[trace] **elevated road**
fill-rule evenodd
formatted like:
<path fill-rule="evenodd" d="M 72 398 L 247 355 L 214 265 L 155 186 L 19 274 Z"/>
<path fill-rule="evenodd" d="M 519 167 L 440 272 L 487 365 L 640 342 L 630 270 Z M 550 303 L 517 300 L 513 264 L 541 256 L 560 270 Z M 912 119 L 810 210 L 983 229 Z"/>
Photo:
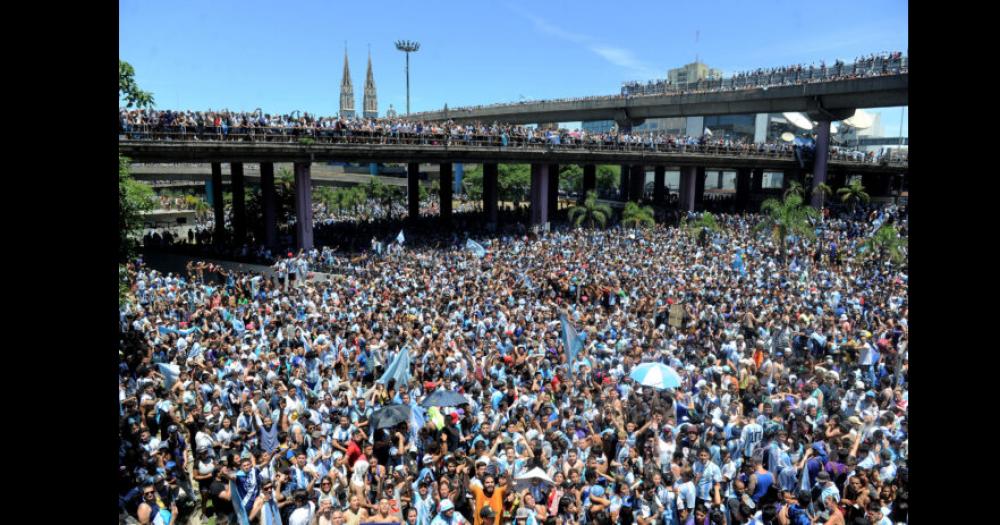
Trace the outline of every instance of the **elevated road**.
<path fill-rule="evenodd" d="M 459 122 L 481 121 L 519 124 L 605 120 L 640 123 L 644 119 L 651 118 L 763 113 L 804 112 L 819 116 L 828 113 L 833 120 L 839 120 L 846 111 L 861 108 L 890 107 L 908 105 L 908 73 L 875 77 L 835 80 L 796 85 L 700 93 L 677 93 L 628 97 L 615 96 L 568 100 L 545 101 L 461 109 L 451 109 L 410 114 L 409 119 L 436 122 L 452 119 Z"/>

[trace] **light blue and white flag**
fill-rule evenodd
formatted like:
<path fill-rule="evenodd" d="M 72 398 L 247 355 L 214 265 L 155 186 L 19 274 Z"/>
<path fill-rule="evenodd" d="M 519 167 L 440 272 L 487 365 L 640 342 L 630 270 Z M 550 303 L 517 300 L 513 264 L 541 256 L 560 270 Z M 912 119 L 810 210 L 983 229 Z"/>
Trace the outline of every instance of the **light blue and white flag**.
<path fill-rule="evenodd" d="M 238 525 L 251 525 L 246 509 L 244 505 L 244 500 L 248 499 L 251 495 L 241 489 L 240 484 L 233 480 L 230 480 L 230 489 L 231 499 L 237 520 Z M 250 498 L 250 502 L 252 506 L 253 500 Z"/>
<path fill-rule="evenodd" d="M 562 334 L 564 345 L 566 349 L 568 358 L 567 364 L 571 366 L 575 360 L 578 353 L 583 347 L 583 343 L 575 328 L 569 322 L 563 313 L 560 317 L 560 322 L 562 326 Z"/>
<path fill-rule="evenodd" d="M 479 258 L 483 258 L 486 254 L 486 250 L 483 246 L 476 242 L 471 239 L 467 239 L 466 248 L 470 250 Z"/>
<path fill-rule="evenodd" d="M 376 382 L 386 384 L 391 379 L 395 379 L 395 384 L 400 385 L 407 385 L 410 381 L 410 356 L 408 348 L 404 347 L 394 358 L 381 377 Z"/>
<path fill-rule="evenodd" d="M 401 245 L 405 243 L 405 239 L 403 231 L 402 229 L 397 236 L 396 239 L 397 243 Z"/>
<path fill-rule="evenodd" d="M 160 372 L 164 377 L 164 384 L 167 389 L 169 389 L 175 384 L 178 379 L 180 370 L 178 364 L 157 363 Z"/>

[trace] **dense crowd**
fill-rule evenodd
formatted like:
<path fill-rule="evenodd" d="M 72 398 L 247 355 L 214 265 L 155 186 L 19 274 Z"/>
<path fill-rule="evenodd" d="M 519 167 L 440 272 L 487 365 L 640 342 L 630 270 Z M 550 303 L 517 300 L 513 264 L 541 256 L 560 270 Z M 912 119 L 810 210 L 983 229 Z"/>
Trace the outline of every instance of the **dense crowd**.
<path fill-rule="evenodd" d="M 457 123 L 450 121 L 443 123 L 410 121 L 394 118 L 375 119 L 328 117 L 276 115 L 222 111 L 123 110 L 120 115 L 120 134 L 135 140 L 299 141 L 306 139 L 337 143 L 380 144 L 462 145 L 496 147 L 552 147 L 689 153 L 770 156 L 792 156 L 795 149 L 794 143 L 778 140 L 756 143 L 748 136 L 724 134 L 715 137 L 709 129 L 702 135 L 677 134 L 661 131 L 635 131 L 614 129 L 606 132 L 591 132 L 580 130 L 531 128 L 510 124 Z M 830 159 L 875 163 L 882 162 L 883 156 L 833 148 Z"/>
<path fill-rule="evenodd" d="M 675 227 L 646 230 L 567 230 L 528 236 L 496 236 L 473 243 L 451 232 L 427 232 L 420 243 L 405 238 L 380 254 L 351 257 L 331 249 L 294 254 L 278 265 L 277 279 L 192 262 L 185 275 L 163 274 L 135 262 L 127 272 L 132 299 L 122 305 L 119 381 L 120 420 L 119 505 L 122 521 L 174 525 L 214 516 L 215 523 L 312 524 L 346 523 L 481 524 L 879 524 L 908 522 L 908 277 L 903 267 L 863 252 L 861 244 L 879 224 L 893 223 L 906 235 L 907 211 L 889 206 L 852 218 L 827 217 L 815 223 L 816 240 L 788 237 L 785 251 L 766 233 L 754 234 L 760 215 L 720 215 L 721 232 L 695 234 Z M 661 362 L 679 373 L 681 386 L 666 390 L 643 385 L 629 376 L 641 362 Z"/>
<path fill-rule="evenodd" d="M 624 82 L 619 95 L 525 101 L 453 108 L 447 111 L 457 115 L 462 112 L 544 102 L 568 102 L 594 100 L 610 100 L 640 96 L 654 96 L 668 94 L 692 94 L 756 89 L 787 85 L 797 85 L 810 83 L 897 74 L 908 71 L 908 62 L 901 52 L 884 52 L 856 58 L 855 63 L 847 64 L 837 59 L 832 67 L 827 67 L 825 61 L 821 61 L 819 68 L 814 64 L 764 68 L 737 73 L 728 78 L 708 79 L 695 82 L 675 84 L 663 79 L 643 83 L 638 81 Z"/>

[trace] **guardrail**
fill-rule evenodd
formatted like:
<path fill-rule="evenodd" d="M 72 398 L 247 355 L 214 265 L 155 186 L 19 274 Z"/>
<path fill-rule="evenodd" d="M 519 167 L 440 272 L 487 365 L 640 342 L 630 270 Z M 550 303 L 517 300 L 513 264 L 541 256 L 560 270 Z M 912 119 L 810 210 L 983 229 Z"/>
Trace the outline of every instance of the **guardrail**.
<path fill-rule="evenodd" d="M 377 146 L 460 146 L 507 150 L 569 151 L 725 155 L 742 157 L 796 159 L 794 147 L 784 144 L 727 145 L 723 144 L 693 144 L 678 142 L 649 142 L 635 143 L 574 138 L 564 138 L 557 142 L 535 137 L 503 137 L 479 135 L 410 134 L 309 128 L 178 128 L 154 128 L 142 126 L 131 126 L 120 130 L 120 139 L 135 141 L 164 142 L 189 142 L 194 144 L 206 142 L 352 145 Z M 905 165 L 908 159 L 859 157 L 857 152 L 830 152 L 829 160 L 875 164 Z"/>

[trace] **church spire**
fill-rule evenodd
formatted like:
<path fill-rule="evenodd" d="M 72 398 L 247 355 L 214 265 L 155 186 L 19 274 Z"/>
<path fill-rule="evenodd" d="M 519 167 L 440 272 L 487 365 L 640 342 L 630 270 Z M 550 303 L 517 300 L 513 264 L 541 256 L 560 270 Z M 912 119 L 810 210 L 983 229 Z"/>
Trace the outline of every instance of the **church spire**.
<path fill-rule="evenodd" d="M 363 102 L 363 116 L 366 118 L 378 118 L 378 109 L 377 94 L 373 74 L 370 47 L 369 48 L 366 81 L 364 89 Z"/>
<path fill-rule="evenodd" d="M 340 117 L 350 119 L 355 117 L 355 109 L 353 87 L 350 74 L 346 45 L 345 46 L 344 64 L 343 75 L 341 84 L 340 103 Z"/>

